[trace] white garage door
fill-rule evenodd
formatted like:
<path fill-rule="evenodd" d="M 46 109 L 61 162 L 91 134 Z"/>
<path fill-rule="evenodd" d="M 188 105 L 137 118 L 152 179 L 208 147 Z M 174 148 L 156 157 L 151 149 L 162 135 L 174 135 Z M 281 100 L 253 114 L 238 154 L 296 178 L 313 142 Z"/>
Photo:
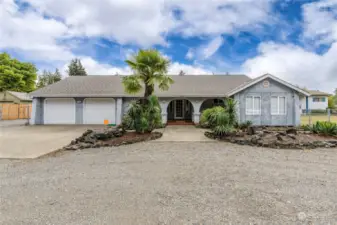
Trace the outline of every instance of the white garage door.
<path fill-rule="evenodd" d="M 44 124 L 75 124 L 76 117 L 75 100 L 71 98 L 46 98 L 44 102 Z"/>
<path fill-rule="evenodd" d="M 87 98 L 84 100 L 83 119 L 84 124 L 104 124 L 104 120 L 108 120 L 109 125 L 110 124 L 115 124 L 115 100 L 111 98 Z"/>

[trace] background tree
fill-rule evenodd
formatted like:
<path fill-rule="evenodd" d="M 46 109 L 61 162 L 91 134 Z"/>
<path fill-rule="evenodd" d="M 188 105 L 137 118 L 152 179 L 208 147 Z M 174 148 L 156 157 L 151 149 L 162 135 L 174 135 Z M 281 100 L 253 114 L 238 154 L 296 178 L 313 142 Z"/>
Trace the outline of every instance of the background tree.
<path fill-rule="evenodd" d="M 36 85 L 35 85 L 37 77 L 37 70 L 34 64 L 22 62 L 16 59 L 12 59 L 7 53 L 2 53 L 0 56 L 0 91 L 11 91 L 26 92 L 30 92 L 34 90 Z"/>
<path fill-rule="evenodd" d="M 56 69 L 54 73 L 49 72 L 44 70 L 42 74 L 40 76 L 39 74 L 37 86 L 39 88 L 41 88 L 51 84 L 55 83 L 61 80 L 62 79 L 62 75 L 60 73 L 58 69 Z"/>
<path fill-rule="evenodd" d="M 179 75 L 179 76 L 183 76 L 187 74 L 182 70 L 180 70 Z"/>
<path fill-rule="evenodd" d="M 334 96 L 330 96 L 328 99 L 328 108 L 330 109 L 334 109 L 335 107 L 335 105 Z"/>
<path fill-rule="evenodd" d="M 80 59 L 75 58 L 74 60 L 73 58 L 68 66 L 68 68 L 67 72 L 69 76 L 86 76 L 87 74 L 85 69 L 81 63 Z"/>
<path fill-rule="evenodd" d="M 332 96 L 333 98 L 333 102 L 336 107 L 337 103 L 337 87 L 334 92 L 334 96 Z"/>
<path fill-rule="evenodd" d="M 161 90 L 168 90 L 173 81 L 167 74 L 168 69 L 170 61 L 161 55 L 159 51 L 150 49 L 152 50 L 141 50 L 136 54 L 132 56 L 130 60 L 126 60 L 126 63 L 130 66 L 134 73 L 134 75 L 128 76 L 123 77 L 123 84 L 126 92 L 131 94 L 135 94 L 140 92 L 144 88 L 144 99 L 146 99 L 153 94 L 156 83 Z"/>

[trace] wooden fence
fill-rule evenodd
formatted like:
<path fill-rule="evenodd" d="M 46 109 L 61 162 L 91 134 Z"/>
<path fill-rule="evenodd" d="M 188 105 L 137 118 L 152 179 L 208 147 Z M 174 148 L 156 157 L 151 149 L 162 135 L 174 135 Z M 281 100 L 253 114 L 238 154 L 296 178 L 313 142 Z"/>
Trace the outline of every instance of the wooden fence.
<path fill-rule="evenodd" d="M 31 115 L 32 107 L 32 105 L 30 104 L 0 104 L 0 119 L 5 120 L 27 119 L 29 119 Z"/>

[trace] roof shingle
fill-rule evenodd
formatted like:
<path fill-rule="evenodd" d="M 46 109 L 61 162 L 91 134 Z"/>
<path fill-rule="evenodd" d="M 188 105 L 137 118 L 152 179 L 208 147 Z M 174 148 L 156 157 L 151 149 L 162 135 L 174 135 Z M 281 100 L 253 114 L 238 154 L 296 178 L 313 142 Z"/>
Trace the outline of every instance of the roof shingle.
<path fill-rule="evenodd" d="M 103 76 L 93 75 L 91 76 L 75 76 L 69 77 L 61 81 L 35 91 L 30 94 L 33 97 L 129 97 L 142 96 L 143 92 L 136 95 L 132 95 L 125 93 L 124 88 L 121 82 L 123 76 Z M 252 79 L 245 75 L 199 75 L 195 76 L 191 75 L 185 75 L 183 76 L 171 76 L 175 82 L 170 87 L 168 91 L 162 91 L 156 88 L 154 94 L 160 97 L 225 97 L 228 92 L 240 85 Z"/>

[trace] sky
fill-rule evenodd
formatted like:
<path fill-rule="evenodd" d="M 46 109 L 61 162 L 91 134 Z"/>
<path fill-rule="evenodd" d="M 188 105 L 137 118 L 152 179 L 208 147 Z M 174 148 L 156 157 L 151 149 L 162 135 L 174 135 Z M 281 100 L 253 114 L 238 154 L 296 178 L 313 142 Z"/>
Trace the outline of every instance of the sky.
<path fill-rule="evenodd" d="M 293 84 L 311 89 L 332 92 L 337 86 L 337 0 L 306 1 L 302 0 L 99 0 L 0 0 L 0 52 L 4 51 L 20 60 L 34 63 L 40 72 L 45 69 L 50 70 L 60 69 L 64 73 L 71 58 L 80 58 L 89 75 L 126 75 L 132 73 L 124 61 L 140 49 L 155 48 L 172 61 L 168 73 L 176 76 L 182 69 L 187 75 L 245 74 L 253 78 L 268 73 L 272 74 Z"/>

